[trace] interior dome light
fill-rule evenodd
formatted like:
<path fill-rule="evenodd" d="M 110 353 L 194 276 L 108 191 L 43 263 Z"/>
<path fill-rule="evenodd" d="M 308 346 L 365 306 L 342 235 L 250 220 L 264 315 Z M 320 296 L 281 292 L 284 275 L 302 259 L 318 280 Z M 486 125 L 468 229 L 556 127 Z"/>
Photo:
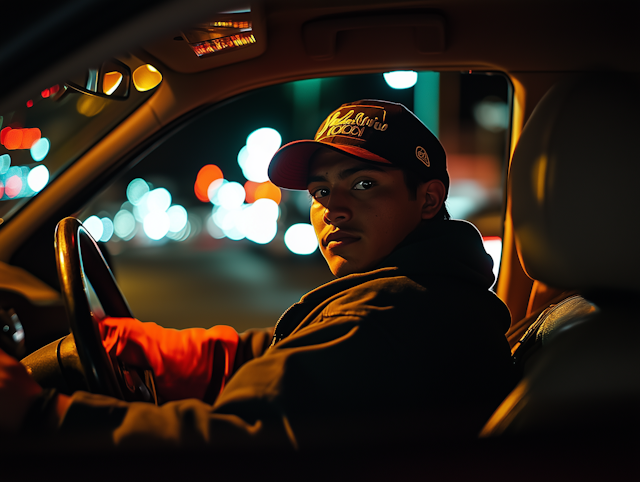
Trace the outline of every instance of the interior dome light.
<path fill-rule="evenodd" d="M 418 76 L 417 72 L 413 71 L 395 71 L 389 72 L 383 74 L 384 79 L 391 88 L 396 89 L 405 89 L 413 87 L 416 84 Z"/>
<path fill-rule="evenodd" d="M 132 77 L 135 88 L 139 91 L 144 92 L 153 89 L 161 83 L 162 79 L 162 75 L 156 68 L 149 64 L 145 64 L 137 68 L 134 72 Z"/>

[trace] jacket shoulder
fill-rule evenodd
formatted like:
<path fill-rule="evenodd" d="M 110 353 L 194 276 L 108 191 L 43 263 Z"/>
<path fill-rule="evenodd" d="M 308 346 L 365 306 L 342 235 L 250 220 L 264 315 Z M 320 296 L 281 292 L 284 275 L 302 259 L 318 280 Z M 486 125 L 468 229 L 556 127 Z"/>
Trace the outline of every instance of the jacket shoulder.
<path fill-rule="evenodd" d="M 371 280 L 349 288 L 331 297 L 322 311 L 322 315 L 327 317 L 340 316 L 368 316 L 375 312 L 382 312 L 390 310 L 402 310 L 412 306 L 428 304 L 430 297 L 429 289 L 405 276 L 395 276 Z"/>

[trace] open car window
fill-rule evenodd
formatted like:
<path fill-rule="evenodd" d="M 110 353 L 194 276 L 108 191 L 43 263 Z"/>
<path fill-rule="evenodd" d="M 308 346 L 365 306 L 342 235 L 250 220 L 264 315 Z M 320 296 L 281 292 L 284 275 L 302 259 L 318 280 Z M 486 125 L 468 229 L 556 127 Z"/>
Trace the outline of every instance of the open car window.
<path fill-rule="evenodd" d="M 440 138 L 447 151 L 451 185 L 447 206 L 452 218 L 471 220 L 479 228 L 498 267 L 500 255 L 503 207 L 503 183 L 508 149 L 510 112 L 510 84 L 506 77 L 497 73 L 407 72 L 386 76 L 381 73 L 298 81 L 256 90 L 216 106 L 184 127 L 93 200 L 79 216 L 92 235 L 103 242 L 111 255 L 115 273 L 136 317 L 171 327 L 208 326 L 217 323 L 230 324 L 240 331 L 251 327 L 272 325 L 286 308 L 306 292 L 333 278 L 318 250 L 309 219 L 310 196 L 305 192 L 280 190 L 267 181 L 266 170 L 269 159 L 278 147 L 293 140 L 311 138 L 328 113 L 343 103 L 362 98 L 377 98 L 405 104 Z"/>

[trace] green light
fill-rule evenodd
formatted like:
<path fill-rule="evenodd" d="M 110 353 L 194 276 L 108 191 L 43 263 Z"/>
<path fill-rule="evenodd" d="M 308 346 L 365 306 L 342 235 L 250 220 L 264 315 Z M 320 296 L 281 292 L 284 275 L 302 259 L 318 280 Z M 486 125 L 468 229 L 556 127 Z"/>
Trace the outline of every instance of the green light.
<path fill-rule="evenodd" d="M 437 72 L 419 72 L 417 81 L 414 87 L 414 113 L 437 137 L 439 132 L 439 80 L 440 74 Z"/>

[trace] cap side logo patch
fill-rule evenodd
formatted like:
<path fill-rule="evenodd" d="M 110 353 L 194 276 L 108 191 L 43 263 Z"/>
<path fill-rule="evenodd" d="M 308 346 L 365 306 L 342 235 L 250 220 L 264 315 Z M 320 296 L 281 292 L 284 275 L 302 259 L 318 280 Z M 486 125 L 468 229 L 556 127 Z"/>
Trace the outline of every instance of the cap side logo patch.
<path fill-rule="evenodd" d="M 428 167 L 430 167 L 430 161 L 428 155 L 426 151 L 423 147 L 417 145 L 416 150 L 416 157 Z"/>

